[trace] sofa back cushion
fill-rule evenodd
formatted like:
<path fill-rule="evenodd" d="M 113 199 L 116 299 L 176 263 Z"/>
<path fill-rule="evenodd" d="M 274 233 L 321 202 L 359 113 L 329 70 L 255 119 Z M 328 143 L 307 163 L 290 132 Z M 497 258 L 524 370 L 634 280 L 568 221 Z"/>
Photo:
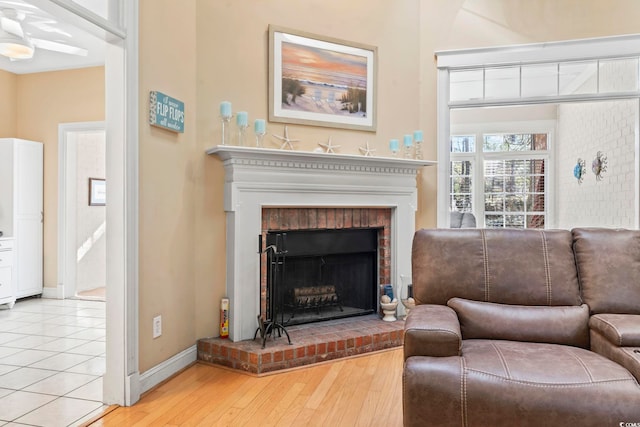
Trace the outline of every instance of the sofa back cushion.
<path fill-rule="evenodd" d="M 576 260 L 582 292 L 583 299 L 589 306 L 592 313 L 640 314 L 640 231 L 636 230 L 576 228 L 572 231 L 573 235 Z"/>
<path fill-rule="evenodd" d="M 412 251 L 412 269 L 413 291 L 417 304 L 446 304 L 449 299 L 457 297 L 478 301 L 524 305 L 581 305 L 571 232 L 563 230 L 469 229 L 425 229 L 415 232 Z"/>
<path fill-rule="evenodd" d="M 453 298 L 446 303 L 457 313 L 463 339 L 494 339 L 569 345 L 586 348 L 589 346 L 589 309 L 586 304 L 579 306 L 528 306 L 500 304 L 474 301 L 458 298 Z"/>

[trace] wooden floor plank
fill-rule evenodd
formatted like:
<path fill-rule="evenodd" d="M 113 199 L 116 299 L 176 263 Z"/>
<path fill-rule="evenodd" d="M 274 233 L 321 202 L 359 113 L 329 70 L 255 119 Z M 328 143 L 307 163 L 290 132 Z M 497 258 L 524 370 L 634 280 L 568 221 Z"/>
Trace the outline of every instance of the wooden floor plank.
<path fill-rule="evenodd" d="M 150 426 L 269 426 L 286 427 L 309 426 L 373 426 L 402 427 L 402 377 L 403 357 L 401 348 L 348 359 L 344 359 L 317 366 L 313 366 L 263 377 L 256 377 L 206 364 L 196 364 L 149 392 L 135 406 L 117 408 L 93 423 L 91 427 Z"/>
<path fill-rule="evenodd" d="M 338 361 L 331 365 L 330 370 L 326 373 L 318 386 L 307 402 L 306 407 L 312 409 L 317 409 L 318 407 L 325 398 L 329 390 L 338 377 L 338 376 L 345 365 L 345 361 Z"/>

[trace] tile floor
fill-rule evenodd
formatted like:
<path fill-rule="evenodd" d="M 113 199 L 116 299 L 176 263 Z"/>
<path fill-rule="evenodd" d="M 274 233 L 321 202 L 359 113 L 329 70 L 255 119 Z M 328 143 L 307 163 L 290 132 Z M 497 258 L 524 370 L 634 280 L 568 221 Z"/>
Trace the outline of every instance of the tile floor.
<path fill-rule="evenodd" d="M 18 301 L 12 309 L 0 310 L 0 426 L 77 426 L 98 414 L 106 408 L 102 403 L 102 378 L 105 368 L 105 302 L 70 299 L 62 300 L 35 298 Z"/>

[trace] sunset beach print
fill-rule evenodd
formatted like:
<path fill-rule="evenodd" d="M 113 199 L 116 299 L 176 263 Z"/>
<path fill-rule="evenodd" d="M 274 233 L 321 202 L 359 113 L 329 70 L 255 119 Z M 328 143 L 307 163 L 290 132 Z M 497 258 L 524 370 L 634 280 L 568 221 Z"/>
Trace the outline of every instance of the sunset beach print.
<path fill-rule="evenodd" d="M 338 115 L 348 115 L 354 117 L 366 117 L 367 99 L 367 57 L 361 56 L 287 42 L 282 42 L 282 109 Z"/>

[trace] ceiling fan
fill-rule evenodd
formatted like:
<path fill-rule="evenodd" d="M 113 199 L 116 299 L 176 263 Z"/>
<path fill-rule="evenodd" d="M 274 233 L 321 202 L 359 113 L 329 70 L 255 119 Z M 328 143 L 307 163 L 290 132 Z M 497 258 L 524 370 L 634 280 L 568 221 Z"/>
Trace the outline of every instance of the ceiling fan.
<path fill-rule="evenodd" d="M 12 3 L 18 3 L 0 1 L 0 54 L 12 60 L 20 60 L 32 58 L 36 49 L 42 49 L 72 55 L 87 56 L 88 50 L 73 45 L 43 38 L 32 37 L 33 30 L 42 35 L 57 34 L 57 37 L 63 36 L 67 38 L 72 38 L 70 34 L 56 26 L 57 22 L 52 18 L 36 15 L 41 10 L 26 4 L 21 5 L 26 9 L 2 8 L 3 4 Z"/>

